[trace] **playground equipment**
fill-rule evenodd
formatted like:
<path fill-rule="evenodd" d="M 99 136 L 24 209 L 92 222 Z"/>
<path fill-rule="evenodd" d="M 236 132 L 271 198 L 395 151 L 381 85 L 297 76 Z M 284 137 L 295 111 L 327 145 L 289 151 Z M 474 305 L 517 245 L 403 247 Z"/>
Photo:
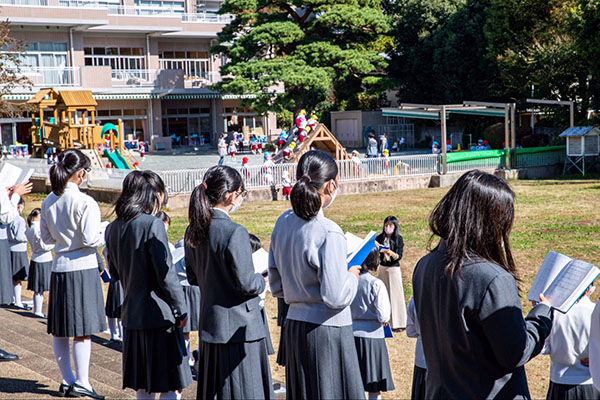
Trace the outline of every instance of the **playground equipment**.
<path fill-rule="evenodd" d="M 31 99 L 27 103 L 38 108 L 37 112 L 32 115 L 32 123 L 31 132 L 33 155 L 41 158 L 50 149 L 55 149 L 58 153 L 69 148 L 78 148 L 82 150 L 92 150 L 86 152 L 94 165 L 105 166 L 100 157 L 107 157 L 114 168 L 133 169 L 137 164 L 133 159 L 129 151 L 125 149 L 123 142 L 122 128 L 118 129 L 114 124 L 107 124 L 103 126 L 96 125 L 95 116 L 97 104 L 91 92 L 87 90 L 60 91 L 60 93 L 51 88 L 41 90 Z M 105 135 L 110 138 L 110 151 L 104 150 L 105 144 Z M 122 127 L 121 119 L 117 124 Z"/>
<path fill-rule="evenodd" d="M 343 146 L 339 143 L 335 137 L 327 128 L 324 124 L 318 124 L 313 128 L 306 132 L 302 142 L 299 141 L 297 136 L 290 134 L 287 141 L 273 158 L 274 163 L 292 162 L 290 163 L 298 162 L 301 156 L 306 152 L 312 149 L 325 151 L 331 155 L 335 160 L 350 160 L 351 158 Z"/>

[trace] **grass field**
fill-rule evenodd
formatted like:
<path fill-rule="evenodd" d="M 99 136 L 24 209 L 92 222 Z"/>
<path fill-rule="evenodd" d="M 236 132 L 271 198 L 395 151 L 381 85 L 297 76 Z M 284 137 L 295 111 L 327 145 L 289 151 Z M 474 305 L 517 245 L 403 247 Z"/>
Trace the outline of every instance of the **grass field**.
<path fill-rule="evenodd" d="M 512 181 L 511 185 L 516 193 L 516 219 L 511 238 L 511 242 L 521 278 L 522 303 L 525 313 L 531 308 L 525 298 L 538 268 L 549 249 L 553 250 L 600 265 L 600 180 L 573 180 Z M 401 264 L 407 301 L 412 294 L 411 281 L 413 269 L 419 259 L 427 253 L 427 246 L 430 236 L 427 224 L 428 214 L 446 192 L 448 188 L 441 188 L 376 194 L 341 196 L 330 209 L 326 210 L 326 216 L 337 222 L 345 230 L 363 236 L 371 230 L 382 230 L 382 220 L 390 214 L 398 217 L 405 244 L 404 257 Z M 396 390 L 385 394 L 384 398 L 410 398 L 414 353 L 414 341 L 403 334 L 396 334 L 394 338 L 387 341 Z M 246 204 L 232 217 L 261 239 L 264 247 L 268 249 L 271 231 L 278 216 L 290 206 L 287 202 Z M 532 398 L 544 398 L 547 391 L 549 363 L 548 357 L 538 356 L 526 366 Z M 182 237 L 187 223 L 187 210 L 171 210 L 172 226 L 168 233 L 170 241 L 174 242 Z M 267 294 L 266 304 L 274 347 L 278 348 L 279 330 L 276 325 L 276 301 Z M 284 370 L 275 363 L 275 356 L 271 356 L 271 366 L 274 379 L 284 380 Z M 32 195 L 28 197 L 26 212 L 39 205 L 44 196 Z M 102 204 L 102 210 L 107 219 L 112 219 L 110 205 Z"/>

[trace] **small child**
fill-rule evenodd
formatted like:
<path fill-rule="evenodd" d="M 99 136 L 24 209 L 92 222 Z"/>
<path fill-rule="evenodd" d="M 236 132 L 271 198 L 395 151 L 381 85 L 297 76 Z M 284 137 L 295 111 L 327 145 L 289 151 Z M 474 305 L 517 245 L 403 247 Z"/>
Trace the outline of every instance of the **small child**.
<path fill-rule="evenodd" d="M 381 399 L 381 391 L 395 390 L 391 372 L 387 347 L 385 341 L 384 327 L 390 319 L 391 307 L 388 293 L 383 282 L 369 272 L 377 272 L 380 257 L 378 248 L 374 248 L 369 254 L 363 263 L 361 269 L 356 297 L 350 306 L 353 320 L 353 329 L 358 358 L 364 389 L 369 395 L 369 399 Z"/>
<path fill-rule="evenodd" d="M 244 182 L 248 182 L 246 181 L 249 180 L 250 176 L 250 172 L 248 168 L 248 164 L 249 160 L 248 157 L 243 157 L 242 162 L 242 167 L 241 165 L 240 173 Z"/>
<path fill-rule="evenodd" d="M 29 266 L 29 276 L 27 289 L 34 292 L 33 303 L 33 314 L 41 318 L 46 318 L 43 311 L 44 292 L 50 290 L 50 279 L 53 256 L 51 251 L 55 245 L 48 245 L 42 242 L 40 228 L 41 212 L 41 208 L 34 208 L 27 217 L 27 228 L 25 234 L 31 247 L 32 253 L 31 260 Z"/>
<path fill-rule="evenodd" d="M 255 136 L 252 136 L 250 141 L 250 145 L 252 153 L 255 155 L 257 152 L 258 148 L 257 141 Z"/>
<path fill-rule="evenodd" d="M 235 139 L 232 139 L 229 144 L 228 151 L 231 157 L 232 161 L 235 161 L 236 159 L 236 154 L 237 150 L 236 141 Z"/>
<path fill-rule="evenodd" d="M 285 169 L 282 174 L 282 185 L 283 189 L 282 192 L 283 198 L 284 200 L 288 200 L 290 199 L 291 189 L 291 181 L 289 177 L 289 172 Z"/>
<path fill-rule="evenodd" d="M 591 317 L 596 305 L 589 299 L 594 290 L 594 286 L 590 285 L 581 297 L 566 314 L 555 311 L 550 334 L 541 353 L 550 355 L 550 383 L 546 399 L 600 399 L 600 391 L 594 387 L 589 366 L 589 350 L 590 332 L 592 321 Z"/>
<path fill-rule="evenodd" d="M 145 151 L 145 146 L 144 142 L 140 142 L 139 147 L 139 151 L 141 160 L 144 161 L 145 161 L 145 155 L 146 149 Z"/>
<path fill-rule="evenodd" d="M 274 354 L 274 349 L 272 344 L 268 322 L 264 305 L 264 301 L 266 296 L 266 288 L 259 296 L 261 300 L 260 303 L 261 308 L 261 312 L 266 331 L 266 335 L 267 353 L 270 355 Z M 250 243 L 253 254 L 261 248 L 261 242 L 259 238 L 253 234 L 249 234 Z"/>
<path fill-rule="evenodd" d="M 8 226 L 8 239 L 10 248 L 13 279 L 14 302 L 15 307 L 27 310 L 32 310 L 29 306 L 23 304 L 21 296 L 22 292 L 22 288 L 21 281 L 26 281 L 28 278 L 29 263 L 27 253 L 27 238 L 25 234 L 26 228 L 26 223 L 23 217 L 19 215 Z M 24 208 L 24 201 L 21 197 L 17 207 L 19 214 L 23 212 Z"/>
<path fill-rule="evenodd" d="M 264 155 L 264 162 L 262 167 L 262 171 L 265 179 L 265 184 L 269 186 L 274 186 L 273 168 L 275 165 L 273 161 L 272 162 L 271 154 L 267 151 Z"/>
<path fill-rule="evenodd" d="M 413 298 L 411 298 L 408 306 L 407 315 L 407 322 L 406 333 L 408 337 L 415 338 L 417 339 L 415 350 L 415 356 L 413 376 L 411 396 L 411 400 L 425 400 L 425 381 L 427 369 L 425 359 L 420 331 L 420 326 L 418 320 Z"/>

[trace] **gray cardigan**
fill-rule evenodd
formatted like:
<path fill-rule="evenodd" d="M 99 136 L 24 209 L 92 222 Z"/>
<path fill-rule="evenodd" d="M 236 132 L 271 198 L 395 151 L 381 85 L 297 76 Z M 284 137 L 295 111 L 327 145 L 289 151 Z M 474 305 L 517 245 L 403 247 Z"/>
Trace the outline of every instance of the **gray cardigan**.
<path fill-rule="evenodd" d="M 530 398 L 524 364 L 540 353 L 552 326 L 552 309 L 544 304 L 536 305 L 524 320 L 516 280 L 506 271 L 497 265 L 483 260 L 470 260 L 464 263 L 461 277 L 450 278 L 443 271 L 449 260 L 443 242 L 438 248 L 420 260 L 414 270 L 413 279 L 414 300 L 420 327 L 427 368 L 426 387 L 426 398 L 470 398 L 474 399 L 495 398 Z"/>
<path fill-rule="evenodd" d="M 272 233 L 268 267 L 270 290 L 275 297 L 282 297 L 290 307 L 286 319 L 295 320 L 331 326 L 347 326 L 352 325 L 350 306 L 357 292 L 358 281 L 355 276 L 347 272 L 346 255 L 346 239 L 340 227 L 332 221 L 324 217 L 322 210 L 312 221 L 306 221 L 296 216 L 291 209 L 279 217 Z"/>

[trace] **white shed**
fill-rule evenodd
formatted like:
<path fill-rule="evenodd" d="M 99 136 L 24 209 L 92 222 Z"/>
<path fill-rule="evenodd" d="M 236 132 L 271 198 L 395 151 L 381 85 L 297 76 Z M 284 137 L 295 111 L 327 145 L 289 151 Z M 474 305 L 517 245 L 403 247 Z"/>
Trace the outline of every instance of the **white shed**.
<path fill-rule="evenodd" d="M 570 127 L 560 134 L 560 137 L 566 137 L 566 146 L 567 156 L 571 157 L 592 156 L 598 156 L 600 153 L 600 129 L 592 126 L 578 126 L 574 127 Z"/>

